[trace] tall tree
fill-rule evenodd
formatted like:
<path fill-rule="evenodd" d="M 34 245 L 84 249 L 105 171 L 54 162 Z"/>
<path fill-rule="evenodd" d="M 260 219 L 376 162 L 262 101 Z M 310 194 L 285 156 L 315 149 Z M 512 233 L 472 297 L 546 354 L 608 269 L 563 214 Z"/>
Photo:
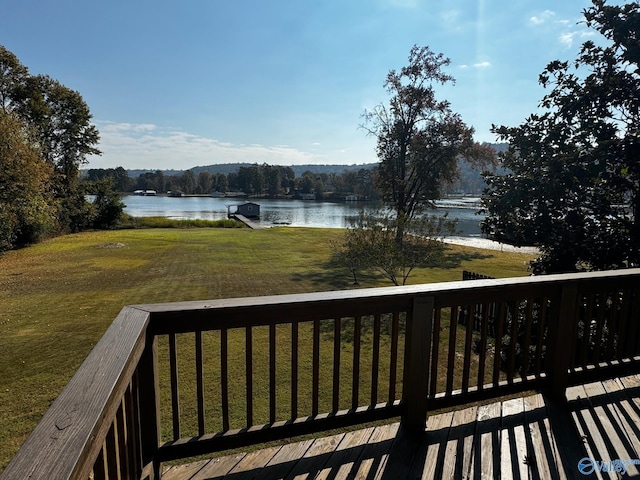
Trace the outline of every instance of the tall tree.
<path fill-rule="evenodd" d="M 499 239 L 507 239 L 518 244 L 531 243 L 539 245 L 542 256 L 531 265 L 536 273 L 571 271 L 578 269 L 603 269 L 640 264 L 640 43 L 637 36 L 640 25 L 640 4 L 634 1 L 620 6 L 607 6 L 604 0 L 592 0 L 592 6 L 584 11 L 587 25 L 605 36 L 604 47 L 585 41 L 575 62 L 552 61 L 540 76 L 541 86 L 552 89 L 541 101 L 542 113 L 530 115 L 519 127 L 494 127 L 494 131 L 511 146 L 501 157 L 508 174 L 486 176 L 488 186 L 483 199 L 488 215 L 483 229 Z"/>
<path fill-rule="evenodd" d="M 399 71 L 390 70 L 383 85 L 391 96 L 388 105 L 380 104 L 364 114 L 364 128 L 377 138 L 377 153 L 380 163 L 376 173 L 377 185 L 381 192 L 383 199 L 396 215 L 396 231 L 395 240 L 398 244 L 402 243 L 407 225 L 416 215 L 432 205 L 433 201 L 442 195 L 442 187 L 457 178 L 457 159 L 461 157 L 474 162 L 491 162 L 494 156 L 492 150 L 473 141 L 473 128 L 466 126 L 459 115 L 453 112 L 448 101 L 436 99 L 434 85 L 454 82 L 454 78 L 442 70 L 451 62 L 441 54 L 435 54 L 427 47 L 414 46 L 410 52 L 408 64 Z"/>
<path fill-rule="evenodd" d="M 212 192 L 213 186 L 213 179 L 211 173 L 203 171 L 198 174 L 197 180 L 198 188 L 198 193 L 203 194 L 208 194 Z"/>
<path fill-rule="evenodd" d="M 11 52 L 0 44 L 0 109 L 5 113 L 12 111 L 15 105 L 15 98 L 19 89 L 23 87 L 24 83 L 28 77 L 28 69 L 20 63 L 19 59 Z"/>
<path fill-rule="evenodd" d="M 53 198 L 51 187 L 52 167 L 43 158 L 38 148 L 37 143 L 28 127 L 12 114 L 0 110 L 0 251 L 33 243 L 51 232 L 55 225 L 56 202 Z"/>
<path fill-rule="evenodd" d="M 80 167 L 86 160 L 87 155 L 101 153 L 96 147 L 99 139 L 98 131 L 91 123 L 91 115 L 88 107 L 78 92 L 71 90 L 50 77 L 43 75 L 31 76 L 15 55 L 0 45 L 0 111 L 14 115 L 27 125 L 30 131 L 34 132 L 41 156 L 53 167 L 54 175 L 51 182 L 57 203 L 57 212 L 59 225 L 62 230 L 77 230 L 89 225 L 88 212 L 89 207 L 79 188 L 79 177 Z"/>
<path fill-rule="evenodd" d="M 85 163 L 87 155 L 97 155 L 101 153 L 96 147 L 99 141 L 99 134 L 95 126 L 91 124 L 92 116 L 87 105 L 79 93 L 44 75 L 30 76 L 16 94 L 17 105 L 15 110 L 21 118 L 34 127 L 37 132 L 43 153 L 47 161 L 53 165 L 58 177 L 58 185 L 61 196 L 71 195 L 77 190 L 80 166 Z"/>

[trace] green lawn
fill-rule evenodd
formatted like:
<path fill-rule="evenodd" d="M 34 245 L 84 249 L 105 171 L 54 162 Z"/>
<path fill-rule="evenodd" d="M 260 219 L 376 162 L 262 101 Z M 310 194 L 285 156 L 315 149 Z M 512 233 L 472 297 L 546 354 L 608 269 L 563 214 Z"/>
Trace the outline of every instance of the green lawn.
<path fill-rule="evenodd" d="M 123 306 L 129 304 L 194 300 L 330 290 L 353 288 L 349 272 L 332 264 L 329 240 L 340 238 L 341 230 L 298 228 L 273 228 L 268 230 L 230 229 L 149 229 L 83 233 L 56 238 L 29 248 L 5 253 L 0 259 L 0 461 L 1 471 Z M 526 275 L 530 255 L 449 246 L 441 267 L 416 270 L 409 279 L 410 284 L 459 280 L 463 269 L 498 277 Z M 362 276 L 360 287 L 390 286 L 389 280 L 371 274 Z"/>

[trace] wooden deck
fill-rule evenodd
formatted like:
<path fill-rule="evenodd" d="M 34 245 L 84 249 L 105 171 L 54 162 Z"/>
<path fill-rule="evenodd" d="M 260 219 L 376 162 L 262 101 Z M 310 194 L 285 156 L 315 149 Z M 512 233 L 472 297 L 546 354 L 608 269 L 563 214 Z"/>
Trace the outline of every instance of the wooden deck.
<path fill-rule="evenodd" d="M 426 433 L 422 438 L 413 438 L 400 429 L 397 423 L 269 448 L 245 454 L 241 453 L 168 468 L 162 478 L 168 480 L 225 479 L 241 480 L 254 479 L 399 479 L 403 478 L 446 479 L 480 478 L 485 479 L 512 478 L 519 479 L 620 478 L 616 472 L 586 475 L 579 472 L 577 463 L 584 457 L 607 463 L 614 460 L 632 460 L 640 458 L 640 374 L 568 388 L 567 393 L 568 404 L 556 403 L 538 394 L 480 406 L 474 406 L 428 417 Z M 640 478 L 640 465 L 626 464 L 625 478 Z"/>
<path fill-rule="evenodd" d="M 640 269 L 624 270 L 285 295 L 127 306 L 120 313 L 0 476 L 1 480 L 159 479 L 166 468 L 165 478 L 265 478 L 585 478 L 577 468 L 616 467 L 622 472 L 605 472 L 605 478 L 640 476 L 640 401 Z M 170 463 L 215 454 L 221 458 L 169 469 Z M 267 445 L 269 449 L 225 457 L 221 450 Z M 401 424 L 367 429 L 358 426 L 399 418 Z M 305 434 L 344 432 L 336 436 L 303 441 Z M 274 442 L 291 438 L 297 441 L 277 448 Z M 487 399 L 497 403 L 472 407 Z"/>

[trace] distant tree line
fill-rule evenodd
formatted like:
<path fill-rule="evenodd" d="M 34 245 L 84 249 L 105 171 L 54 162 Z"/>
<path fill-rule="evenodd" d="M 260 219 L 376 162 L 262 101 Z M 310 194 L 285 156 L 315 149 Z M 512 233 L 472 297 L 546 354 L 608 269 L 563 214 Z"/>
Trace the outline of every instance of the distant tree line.
<path fill-rule="evenodd" d="M 114 192 L 130 192 L 136 190 L 154 190 L 160 193 L 179 191 L 185 194 L 210 194 L 214 192 L 243 192 L 251 196 L 276 198 L 282 196 L 294 196 L 302 194 L 310 194 L 319 200 L 343 200 L 348 195 L 354 195 L 363 200 L 375 200 L 379 198 L 374 182 L 374 171 L 368 167 L 357 170 L 345 170 L 341 173 L 317 173 L 307 170 L 300 176 L 296 176 L 292 166 L 254 165 L 240 166 L 237 171 L 226 174 L 201 171 L 196 176 L 192 170 L 187 170 L 178 175 L 166 175 L 160 170 L 142 173 L 136 178 L 130 178 L 124 168 L 120 167 L 112 169 L 89 169 L 83 179 L 89 188 L 97 182 L 109 181 Z"/>
<path fill-rule="evenodd" d="M 186 194 L 209 194 L 213 192 L 240 191 L 256 196 L 275 197 L 283 195 L 316 194 L 318 199 L 343 200 L 346 195 L 356 195 L 359 199 L 376 200 L 380 198 L 378 190 L 375 185 L 375 175 L 378 164 L 369 164 L 356 168 L 350 166 L 340 171 L 334 171 L 336 166 L 308 166 L 307 170 L 301 171 L 298 166 L 275 166 L 264 164 L 224 164 L 205 167 L 195 167 L 186 171 L 165 170 L 147 171 L 131 176 L 135 171 L 127 171 L 123 167 L 87 170 L 83 178 L 86 183 L 110 180 L 113 191 L 122 193 L 148 189 L 163 193 L 174 190 L 180 191 Z M 460 159 L 457 166 L 459 174 L 451 183 L 443 186 L 443 191 L 448 194 L 465 194 L 480 195 L 487 186 L 479 168 Z M 492 145 L 491 149 L 498 151 L 506 150 L 506 145 Z M 225 173 L 214 170 L 228 170 L 233 165 L 235 169 Z M 491 171 L 504 172 L 499 168 Z"/>
<path fill-rule="evenodd" d="M 80 94 L 46 75 L 30 75 L 28 70 L 12 52 L 0 45 L 0 251 L 31 244 L 46 236 L 106 226 L 122 211 L 121 203 L 106 184 L 95 185 L 96 203 L 88 202 L 80 185 L 80 167 L 85 161 L 87 155 L 101 154 L 97 148 L 99 133 L 91 121 L 90 111 Z"/>

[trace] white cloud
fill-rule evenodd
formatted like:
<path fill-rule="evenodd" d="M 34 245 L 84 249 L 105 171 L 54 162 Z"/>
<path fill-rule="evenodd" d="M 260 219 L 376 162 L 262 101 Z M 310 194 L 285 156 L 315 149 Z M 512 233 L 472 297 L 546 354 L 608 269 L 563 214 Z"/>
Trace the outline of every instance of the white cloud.
<path fill-rule="evenodd" d="M 572 46 L 576 40 L 580 41 L 586 38 L 593 36 L 595 32 L 584 30 L 576 31 L 562 33 L 559 37 L 560 43 L 567 47 L 567 48 Z"/>
<path fill-rule="evenodd" d="M 274 165 L 290 165 L 314 163 L 325 163 L 323 156 L 298 150 L 286 145 L 267 146 L 258 144 L 245 145 L 233 144 L 191 134 L 176 129 L 159 127 L 155 125 L 106 122 L 95 122 L 101 134 L 100 148 L 104 155 L 89 158 L 89 168 L 113 168 L 119 166 L 126 168 L 174 169 L 185 169 L 200 165 L 243 162 L 254 163 L 266 163 Z"/>
<path fill-rule="evenodd" d="M 467 69 L 469 68 L 468 65 L 464 64 L 463 64 L 458 68 L 463 69 Z"/>
<path fill-rule="evenodd" d="M 555 12 L 548 10 L 544 10 L 540 15 L 536 16 L 532 16 L 530 19 L 530 23 L 534 25 L 539 25 L 544 23 L 554 16 L 555 16 Z"/>
<path fill-rule="evenodd" d="M 479 68 L 487 68 L 491 66 L 491 63 L 487 61 L 483 61 L 485 62 L 482 62 L 474 64 L 474 67 Z"/>

